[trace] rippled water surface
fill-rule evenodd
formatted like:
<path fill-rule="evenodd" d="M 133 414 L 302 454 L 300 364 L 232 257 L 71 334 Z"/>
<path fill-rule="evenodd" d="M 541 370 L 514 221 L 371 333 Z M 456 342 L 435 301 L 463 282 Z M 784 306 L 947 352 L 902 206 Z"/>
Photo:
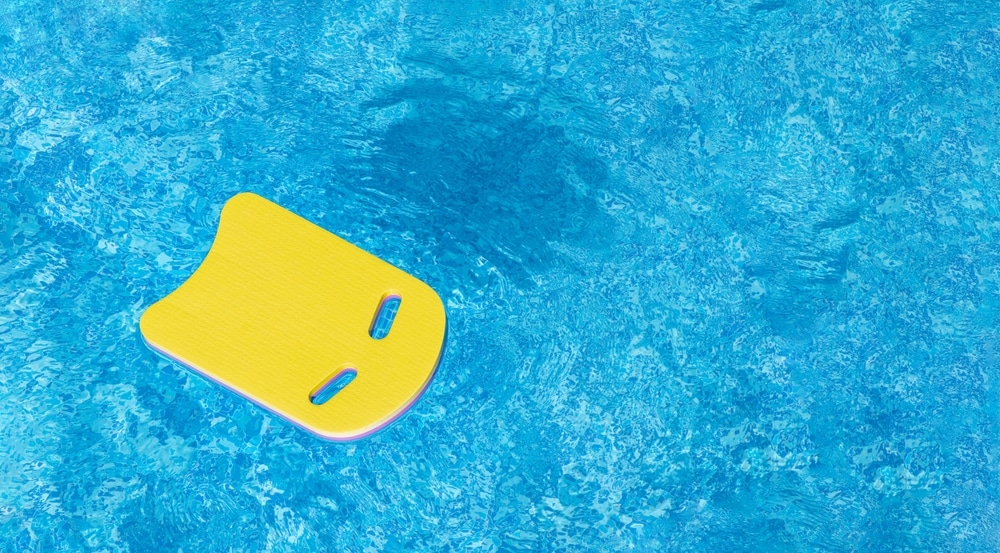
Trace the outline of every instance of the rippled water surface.
<path fill-rule="evenodd" d="M 987 551 L 1000 549 L 1000 429 L 998 416 L 1000 285 L 1000 5 L 991 1 L 646 1 L 234 0 L 8 0 L 0 5 L 0 551 L 212 552 L 217 551 Z M 443 296 L 451 322 L 442 368 L 421 401 L 403 418 L 371 438 L 348 444 L 324 443 L 148 351 L 137 332 L 138 316 L 192 274 L 211 245 L 223 201 L 241 190 L 260 193 L 424 279 Z"/>

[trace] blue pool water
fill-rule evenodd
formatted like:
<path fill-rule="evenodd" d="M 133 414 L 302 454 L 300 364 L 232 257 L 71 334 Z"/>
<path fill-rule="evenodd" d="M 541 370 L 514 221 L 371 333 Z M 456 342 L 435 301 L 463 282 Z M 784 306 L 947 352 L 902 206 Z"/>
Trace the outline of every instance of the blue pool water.
<path fill-rule="evenodd" d="M 1000 4 L 986 0 L 870 2 L 779 0 L 640 1 L 238 0 L 6 0 L 0 7 L 0 552 L 403 551 L 991 551 L 1000 547 L 1000 423 L 998 408 L 1000 288 Z M 148 351 L 136 330 L 141 311 L 185 281 L 208 251 L 223 201 L 239 191 L 253 191 L 281 204 L 427 281 L 447 304 L 451 331 L 443 364 L 424 397 L 401 419 L 371 438 L 348 444 L 325 443 Z"/>

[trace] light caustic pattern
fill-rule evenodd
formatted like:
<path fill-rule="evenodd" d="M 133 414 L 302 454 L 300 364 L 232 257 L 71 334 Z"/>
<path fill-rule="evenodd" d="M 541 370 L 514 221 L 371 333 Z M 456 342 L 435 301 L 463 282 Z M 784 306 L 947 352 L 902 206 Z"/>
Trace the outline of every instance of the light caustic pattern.
<path fill-rule="evenodd" d="M 246 1 L 218 2 L 12 0 L 0 11 L 0 551 L 588 551 L 984 551 L 998 548 L 997 387 L 1000 263 L 998 3 L 981 0 L 958 2 L 783 1 L 633 2 Z M 223 201 L 241 190 L 266 196 L 430 283 L 446 301 L 451 328 L 443 364 L 424 397 L 400 421 L 352 445 L 324 443 L 148 351 L 136 331 L 139 314 L 190 276 L 208 251 Z"/>

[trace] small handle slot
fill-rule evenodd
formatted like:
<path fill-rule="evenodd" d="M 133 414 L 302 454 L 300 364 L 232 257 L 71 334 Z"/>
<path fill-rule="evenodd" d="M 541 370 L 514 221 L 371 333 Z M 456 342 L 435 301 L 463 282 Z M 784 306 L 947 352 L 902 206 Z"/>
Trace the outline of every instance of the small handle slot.
<path fill-rule="evenodd" d="M 355 368 L 351 367 L 346 367 L 337 372 L 337 373 L 319 386 L 310 394 L 310 401 L 316 405 L 321 405 L 327 402 L 355 379 L 357 372 Z"/>
<path fill-rule="evenodd" d="M 369 329 L 369 333 L 370 337 L 376 340 L 380 340 L 386 337 L 390 331 L 401 304 L 401 296 L 394 293 L 386 293 L 381 299 Z"/>

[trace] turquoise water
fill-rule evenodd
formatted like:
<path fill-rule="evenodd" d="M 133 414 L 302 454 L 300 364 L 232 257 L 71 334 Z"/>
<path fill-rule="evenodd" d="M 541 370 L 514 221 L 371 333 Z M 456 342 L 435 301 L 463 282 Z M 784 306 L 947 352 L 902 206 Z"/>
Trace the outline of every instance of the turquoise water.
<path fill-rule="evenodd" d="M 795 0 L 676 2 L 293 1 L 7 0 L 0 8 L 0 552 L 67 551 L 791 551 L 991 551 L 1000 547 L 997 319 L 1000 315 L 1000 160 L 997 147 L 1000 112 L 1000 5 L 989 1 L 808 2 Z M 223 201 L 250 190 L 280 203 L 427 281 L 447 304 L 451 330 L 443 365 L 420 403 L 384 431 L 353 444 L 324 443 L 148 351 L 137 332 L 137 317 L 191 274 L 209 248 Z"/>

